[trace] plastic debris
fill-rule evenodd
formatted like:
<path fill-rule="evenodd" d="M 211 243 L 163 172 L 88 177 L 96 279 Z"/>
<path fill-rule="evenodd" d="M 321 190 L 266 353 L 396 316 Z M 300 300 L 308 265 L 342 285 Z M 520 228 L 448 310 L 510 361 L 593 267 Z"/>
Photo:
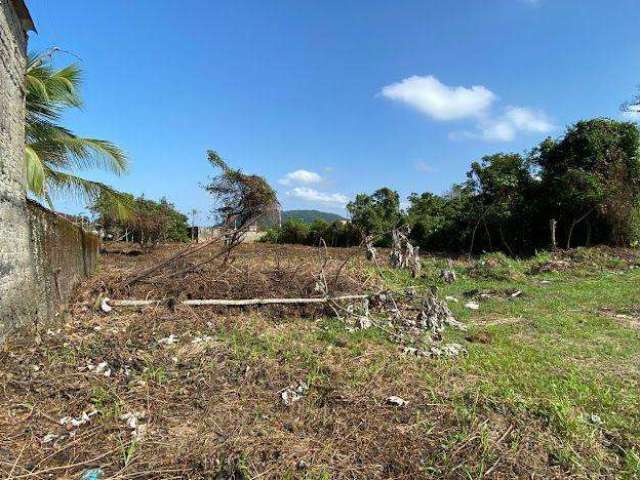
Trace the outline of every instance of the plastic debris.
<path fill-rule="evenodd" d="M 139 440 L 143 437 L 146 432 L 147 426 L 139 422 L 145 418 L 145 412 L 129 412 L 122 415 L 119 419 L 126 421 L 127 426 L 131 431 L 133 437 Z"/>
<path fill-rule="evenodd" d="M 90 363 L 87 365 L 87 369 L 93 373 L 107 377 L 110 377 L 112 372 L 107 362 L 102 362 L 97 365 L 94 365 Z"/>
<path fill-rule="evenodd" d="M 370 328 L 373 324 L 371 320 L 368 316 L 359 316 L 357 320 L 357 323 L 358 329 L 363 330 Z"/>
<path fill-rule="evenodd" d="M 86 470 L 81 474 L 80 480 L 99 480 L 103 477 L 104 473 L 104 471 L 100 468 L 96 468 L 92 469 Z"/>
<path fill-rule="evenodd" d="M 215 338 L 207 335 L 202 335 L 204 336 L 194 337 L 192 340 L 192 344 L 208 343 L 213 341 L 214 339 Z"/>
<path fill-rule="evenodd" d="M 45 444 L 52 443 L 61 438 L 63 436 L 52 433 L 48 433 L 43 437 L 42 442 Z"/>
<path fill-rule="evenodd" d="M 283 404 L 287 407 L 298 401 L 302 399 L 304 395 L 309 388 L 305 382 L 299 382 L 298 386 L 292 385 L 283 390 L 280 395 Z"/>
<path fill-rule="evenodd" d="M 458 356 L 462 354 L 467 354 L 467 350 L 461 345 L 456 343 L 450 343 L 442 346 L 443 347 L 431 346 L 429 352 L 432 357 L 443 357 L 453 358 Z"/>
<path fill-rule="evenodd" d="M 445 299 L 446 301 L 451 302 L 458 303 L 458 299 L 456 297 L 450 296 L 446 296 Z"/>
<path fill-rule="evenodd" d="M 88 413 L 83 411 L 79 417 L 74 417 L 68 416 L 62 417 L 58 422 L 68 430 L 74 429 L 79 427 L 85 424 L 90 422 L 91 418 L 99 413 L 96 409 Z"/>
<path fill-rule="evenodd" d="M 386 399 L 386 403 L 392 405 L 400 407 L 402 407 L 408 404 L 408 401 L 405 400 L 400 397 L 396 396 L 391 396 Z"/>
<path fill-rule="evenodd" d="M 601 426 L 603 423 L 601 417 L 595 414 L 592 414 L 587 417 L 588 421 L 594 425 L 599 426 Z"/>
<path fill-rule="evenodd" d="M 478 303 L 471 301 L 464 304 L 465 307 L 472 310 L 477 310 L 481 307 L 480 306 Z"/>
<path fill-rule="evenodd" d="M 427 349 L 420 349 L 413 347 L 405 347 L 403 351 L 404 354 L 413 355 L 421 357 L 441 357 L 454 358 L 460 355 L 467 355 L 467 350 L 462 345 L 455 343 L 450 343 L 439 346 L 432 346 Z"/>
<path fill-rule="evenodd" d="M 511 298 L 516 298 L 522 295 L 523 292 L 521 290 L 517 290 L 511 294 Z"/>
<path fill-rule="evenodd" d="M 106 297 L 102 299 L 100 304 L 100 308 L 104 313 L 108 313 L 112 311 L 114 309 L 108 303 L 110 299 Z"/>
<path fill-rule="evenodd" d="M 176 343 L 177 343 L 179 337 L 173 334 L 171 334 L 167 337 L 163 338 L 158 341 L 158 344 L 168 346 L 172 345 Z"/>

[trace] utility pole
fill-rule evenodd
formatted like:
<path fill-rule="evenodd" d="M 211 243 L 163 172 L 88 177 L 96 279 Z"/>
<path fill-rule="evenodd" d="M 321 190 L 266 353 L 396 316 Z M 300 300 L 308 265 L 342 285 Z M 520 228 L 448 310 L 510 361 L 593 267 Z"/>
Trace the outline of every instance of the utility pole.
<path fill-rule="evenodd" d="M 197 209 L 193 208 L 190 213 L 192 218 L 191 225 L 191 239 L 193 243 L 195 236 L 195 219 L 199 212 Z"/>

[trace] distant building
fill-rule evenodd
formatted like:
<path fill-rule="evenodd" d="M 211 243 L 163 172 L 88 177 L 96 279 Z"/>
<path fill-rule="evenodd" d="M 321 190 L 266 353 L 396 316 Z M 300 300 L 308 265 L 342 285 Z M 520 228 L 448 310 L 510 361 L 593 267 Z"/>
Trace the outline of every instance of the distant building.
<path fill-rule="evenodd" d="M 218 238 L 222 239 L 226 231 L 228 231 L 227 227 L 220 225 L 216 226 L 198 226 L 190 227 L 189 232 L 189 236 L 196 242 L 202 242 Z M 266 233 L 259 231 L 257 224 L 253 224 L 248 227 L 243 240 L 246 242 L 253 242 L 258 240 Z"/>

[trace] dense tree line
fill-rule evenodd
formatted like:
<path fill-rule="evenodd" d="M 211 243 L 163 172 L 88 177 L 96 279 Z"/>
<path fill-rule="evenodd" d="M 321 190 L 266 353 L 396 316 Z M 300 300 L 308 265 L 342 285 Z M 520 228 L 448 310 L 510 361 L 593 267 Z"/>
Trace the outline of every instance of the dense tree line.
<path fill-rule="evenodd" d="M 464 182 L 453 185 L 447 193 L 439 195 L 431 193 L 410 194 L 407 211 L 401 210 L 399 194 L 388 188 L 379 189 L 371 195 L 360 194 L 346 206 L 353 223 L 348 228 L 354 233 L 344 244 L 332 237 L 340 245 L 352 245 L 364 235 L 376 235 L 379 246 L 388 243 L 388 233 L 395 227 L 407 222 L 412 228 L 411 237 L 423 250 L 458 252 L 503 251 L 512 255 L 528 253 L 553 246 L 552 230 L 558 246 L 567 248 L 598 243 L 613 245 L 637 245 L 640 239 L 640 133 L 636 124 L 601 118 L 574 123 L 559 139 L 548 138 L 526 154 L 498 153 L 486 156 L 472 163 Z M 276 236 L 278 240 L 293 243 L 313 243 L 311 229 L 304 235 L 302 225 L 284 225 Z"/>
<path fill-rule="evenodd" d="M 124 218 L 113 211 L 111 198 L 102 194 L 91 204 L 90 209 L 96 216 L 96 223 L 104 232 L 107 237 L 116 240 L 123 240 L 136 242 L 142 244 L 153 244 L 171 242 L 185 242 L 190 239 L 189 234 L 188 218 L 176 209 L 174 205 L 163 198 L 156 202 L 141 196 L 137 198 L 130 194 L 121 194 L 130 213 Z"/>
<path fill-rule="evenodd" d="M 351 223 L 343 221 L 328 222 L 320 219 L 307 223 L 295 217 L 284 222 L 281 227 L 275 227 L 268 229 L 261 241 L 272 243 L 293 244 L 314 245 L 318 245 L 322 238 L 328 246 L 337 247 L 349 247 L 359 245 L 361 241 L 360 230 Z"/>

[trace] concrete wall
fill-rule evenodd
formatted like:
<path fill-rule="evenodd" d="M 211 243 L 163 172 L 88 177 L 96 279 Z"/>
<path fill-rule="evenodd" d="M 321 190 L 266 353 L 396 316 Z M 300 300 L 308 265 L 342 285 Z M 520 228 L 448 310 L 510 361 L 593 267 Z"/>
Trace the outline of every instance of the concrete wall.
<path fill-rule="evenodd" d="M 63 218 L 33 202 L 27 200 L 25 189 L 24 149 L 25 141 L 25 94 L 23 85 L 26 62 L 26 29 L 34 27 L 24 4 L 21 0 L 0 0 L 0 341 L 15 325 L 48 317 L 61 305 L 65 303 L 77 281 L 95 271 L 99 239 Z"/>
<path fill-rule="evenodd" d="M 195 239 L 199 242 L 203 242 L 217 238 L 222 238 L 224 231 L 221 227 L 194 227 L 197 229 L 195 235 Z M 243 241 L 249 243 L 256 242 L 267 233 L 263 231 L 257 231 L 257 228 L 251 228 L 245 235 Z"/>
<path fill-rule="evenodd" d="M 25 179 L 24 164 L 24 107 L 25 95 L 23 86 L 26 61 L 26 36 L 22 23 L 17 14 L 12 1 L 0 1 L 0 338 L 3 329 L 23 319 L 40 314 L 33 301 L 34 289 L 33 267 L 30 244 L 30 233 L 24 188 Z"/>
<path fill-rule="evenodd" d="M 75 286 L 84 278 L 92 274 L 97 266 L 100 241 L 96 235 L 87 232 L 75 224 L 34 202 L 29 201 L 27 207 L 29 214 L 31 233 L 31 254 L 34 261 L 34 272 L 37 288 L 41 294 L 40 306 L 46 315 L 50 315 L 67 302 Z"/>

